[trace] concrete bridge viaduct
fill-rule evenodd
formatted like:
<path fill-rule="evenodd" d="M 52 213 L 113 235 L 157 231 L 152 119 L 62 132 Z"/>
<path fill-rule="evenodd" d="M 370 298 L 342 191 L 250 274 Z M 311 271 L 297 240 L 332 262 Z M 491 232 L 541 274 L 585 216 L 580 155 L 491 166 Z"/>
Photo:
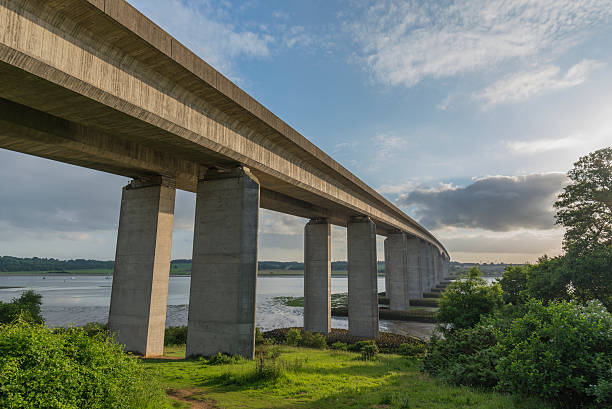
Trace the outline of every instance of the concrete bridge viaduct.
<path fill-rule="evenodd" d="M 258 217 L 260 207 L 311 219 L 305 227 L 305 298 L 304 325 L 307 330 L 325 332 L 330 329 L 330 224 L 346 226 L 349 270 L 349 331 L 356 336 L 376 337 L 378 333 L 376 234 L 386 235 L 385 254 L 391 309 L 407 309 L 410 299 L 419 298 L 444 277 L 450 257 L 441 243 L 430 233 L 123 0 L 0 0 L 0 147 L 132 178 L 131 182 L 123 188 L 109 323 L 128 350 L 151 356 L 162 354 L 172 236 L 175 189 L 183 189 L 197 194 L 187 342 L 187 355 L 211 355 L 219 351 L 253 357 L 254 344 Z"/>

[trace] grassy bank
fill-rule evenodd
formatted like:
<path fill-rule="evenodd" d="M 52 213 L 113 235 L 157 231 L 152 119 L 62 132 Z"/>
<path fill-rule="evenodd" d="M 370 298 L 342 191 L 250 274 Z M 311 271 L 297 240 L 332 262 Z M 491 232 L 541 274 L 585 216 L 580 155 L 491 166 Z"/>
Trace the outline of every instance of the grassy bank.
<path fill-rule="evenodd" d="M 157 375 L 171 396 L 180 396 L 184 402 L 207 401 L 212 407 L 227 408 L 457 408 L 461 407 L 501 409 L 506 408 L 534 408 L 545 409 L 549 407 L 542 403 L 519 401 L 513 396 L 481 391 L 466 387 L 457 387 L 444 384 L 421 373 L 418 360 L 393 354 L 379 355 L 372 361 L 361 360 L 358 353 L 303 348 L 283 346 L 279 347 L 280 355 L 278 361 L 283 362 L 284 369 L 278 376 L 260 379 L 253 375 L 256 371 L 256 361 L 241 361 L 220 365 L 210 365 L 196 360 L 174 359 L 144 359 L 146 368 Z M 166 357 L 179 357 L 185 354 L 184 346 L 166 348 Z M 191 407 L 185 403 L 177 403 L 177 407 Z"/>

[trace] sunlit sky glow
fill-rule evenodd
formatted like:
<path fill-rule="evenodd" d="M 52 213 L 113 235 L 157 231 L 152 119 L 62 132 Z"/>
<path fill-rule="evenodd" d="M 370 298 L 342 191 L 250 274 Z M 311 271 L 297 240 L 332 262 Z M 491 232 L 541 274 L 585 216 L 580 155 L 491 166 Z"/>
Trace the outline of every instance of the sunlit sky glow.
<path fill-rule="evenodd" d="M 528 0 L 402 1 L 284 1 L 130 0 L 132 4 L 384 196 L 432 230 L 446 246 L 454 260 L 486 262 L 494 261 L 515 262 L 534 261 L 542 254 L 557 255 L 561 250 L 562 230 L 554 226 L 552 203 L 566 181 L 564 174 L 581 155 L 612 144 L 612 0 Z M 7 151 L 0 149 L 0 255 L 110 259 L 114 257 L 121 189 L 128 179 Z M 305 220 L 264 210 L 261 214 L 260 260 L 303 260 L 303 228 Z M 179 191 L 175 218 L 173 258 L 191 258 L 194 194 Z M 334 228 L 332 256 L 335 261 L 346 258 L 346 229 Z M 379 237 L 379 258 L 383 260 L 382 241 Z"/>

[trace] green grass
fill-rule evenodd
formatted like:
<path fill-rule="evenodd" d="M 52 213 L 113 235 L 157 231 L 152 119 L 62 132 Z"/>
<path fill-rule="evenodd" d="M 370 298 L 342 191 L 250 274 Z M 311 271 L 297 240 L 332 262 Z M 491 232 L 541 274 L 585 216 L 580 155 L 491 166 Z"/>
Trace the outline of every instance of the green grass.
<path fill-rule="evenodd" d="M 545 404 L 533 401 L 527 402 L 511 396 L 471 388 L 446 385 L 421 373 L 418 368 L 418 362 L 398 355 L 380 355 L 373 361 L 361 361 L 357 353 L 309 349 L 305 348 L 281 347 L 281 360 L 289 364 L 287 369 L 276 379 L 265 381 L 256 381 L 248 376 L 255 368 L 255 361 L 244 361 L 232 364 L 212 366 L 205 365 L 195 360 L 144 359 L 146 367 L 157 374 L 163 385 L 174 390 L 187 390 L 193 398 L 208 401 L 222 408 L 431 408 L 487 408 L 494 409 L 517 408 L 550 408 Z M 166 355 L 176 357 L 184 356 L 185 350 L 183 346 L 166 348 Z"/>

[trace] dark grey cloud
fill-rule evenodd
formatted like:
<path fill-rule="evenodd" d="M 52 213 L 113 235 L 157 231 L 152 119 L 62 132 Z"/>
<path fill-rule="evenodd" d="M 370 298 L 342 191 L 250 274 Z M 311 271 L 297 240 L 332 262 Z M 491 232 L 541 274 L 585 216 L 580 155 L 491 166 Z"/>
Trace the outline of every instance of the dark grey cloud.
<path fill-rule="evenodd" d="M 420 188 L 399 196 L 397 202 L 400 206 L 411 207 L 417 219 L 428 228 L 440 228 L 446 226 L 452 226 L 466 228 L 479 228 L 494 231 L 510 231 L 523 228 L 536 229 L 551 229 L 554 225 L 554 212 L 552 206 L 559 191 L 563 188 L 566 178 L 564 173 L 543 173 L 520 176 L 493 176 L 477 179 L 470 185 L 463 187 L 444 187 L 437 189 Z"/>
<path fill-rule="evenodd" d="M 122 187 L 128 182 L 126 178 L 21 154 L 0 149 L 0 222 L 16 227 L 42 231 L 61 231 L 81 232 L 85 231 L 117 229 Z"/>

